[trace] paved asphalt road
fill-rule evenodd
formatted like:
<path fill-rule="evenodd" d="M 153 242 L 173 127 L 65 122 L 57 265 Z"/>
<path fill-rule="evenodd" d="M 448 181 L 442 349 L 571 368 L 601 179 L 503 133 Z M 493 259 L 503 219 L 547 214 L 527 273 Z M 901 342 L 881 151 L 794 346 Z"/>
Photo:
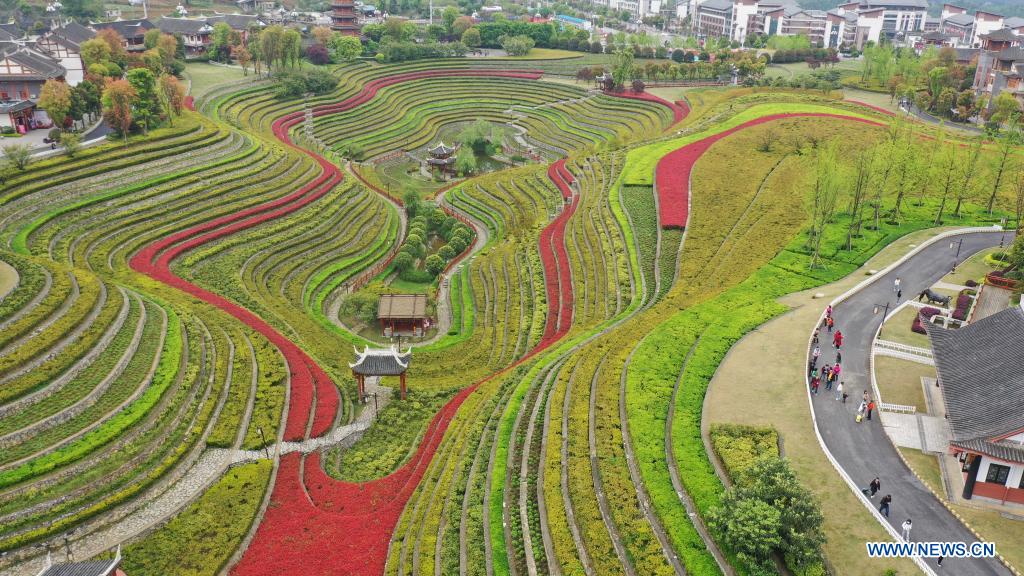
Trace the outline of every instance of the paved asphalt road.
<path fill-rule="evenodd" d="M 873 314 L 874 304 L 897 303 L 893 285 L 895 277 L 901 277 L 904 299 L 913 297 L 942 278 L 952 267 L 956 248 L 950 249 L 950 242 L 963 238 L 960 261 L 981 250 L 999 244 L 1002 232 L 984 232 L 961 235 L 934 243 L 835 307 L 833 314 L 837 328 L 844 333 L 842 376 L 850 396 L 846 404 L 836 401 L 834 391 L 821 390 L 813 399 L 814 411 L 827 447 L 858 486 L 867 487 L 876 475 L 880 477 L 882 492 L 872 499 L 876 507 L 883 494 L 892 494 L 890 522 L 899 534 L 901 525 L 908 517 L 913 520 L 911 539 L 915 541 L 975 541 L 973 534 L 955 518 L 913 474 L 904 464 L 883 429 L 876 413 L 871 421 L 855 422 L 855 413 L 864 390 L 871 390 L 868 369 L 870 343 L 881 319 L 881 313 Z M 959 576 L 1009 575 L 1009 571 L 996 559 L 946 559 L 938 570 Z M 819 365 L 836 362 L 831 336 L 823 329 L 821 339 L 822 354 Z M 1012 233 L 1006 233 L 1007 246 L 1012 240 Z M 928 560 L 929 565 L 935 567 L 935 560 Z"/>

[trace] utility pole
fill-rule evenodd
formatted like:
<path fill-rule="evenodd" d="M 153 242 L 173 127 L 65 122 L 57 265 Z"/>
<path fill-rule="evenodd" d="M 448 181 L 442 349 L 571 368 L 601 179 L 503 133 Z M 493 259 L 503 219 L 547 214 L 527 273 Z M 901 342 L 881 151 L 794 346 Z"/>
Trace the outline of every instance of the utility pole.
<path fill-rule="evenodd" d="M 434 11 L 433 4 L 433 0 L 430 0 L 429 5 L 429 25 L 433 25 L 433 15 Z"/>

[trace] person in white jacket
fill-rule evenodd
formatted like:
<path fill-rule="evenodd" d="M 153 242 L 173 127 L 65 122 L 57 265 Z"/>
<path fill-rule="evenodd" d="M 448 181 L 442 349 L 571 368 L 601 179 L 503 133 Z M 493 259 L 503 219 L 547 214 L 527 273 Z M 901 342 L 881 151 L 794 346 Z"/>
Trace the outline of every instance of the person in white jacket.
<path fill-rule="evenodd" d="M 912 526 L 912 520 L 908 518 L 902 525 L 902 536 L 905 542 L 910 542 L 910 538 Z"/>

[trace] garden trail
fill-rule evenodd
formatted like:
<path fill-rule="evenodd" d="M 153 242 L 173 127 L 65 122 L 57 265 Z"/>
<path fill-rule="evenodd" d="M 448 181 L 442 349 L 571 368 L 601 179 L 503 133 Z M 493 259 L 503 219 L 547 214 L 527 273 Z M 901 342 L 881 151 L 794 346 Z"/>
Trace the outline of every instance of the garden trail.
<path fill-rule="evenodd" d="M 4 261 L 0 260 L 0 300 L 7 296 L 18 284 L 20 279 L 17 270 L 12 266 Z"/>

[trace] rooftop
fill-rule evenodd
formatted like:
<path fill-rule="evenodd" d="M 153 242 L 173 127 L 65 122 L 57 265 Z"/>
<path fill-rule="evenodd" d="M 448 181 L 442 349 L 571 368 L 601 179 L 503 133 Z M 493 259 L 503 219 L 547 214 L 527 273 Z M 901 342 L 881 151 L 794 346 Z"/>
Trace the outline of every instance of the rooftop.
<path fill-rule="evenodd" d="M 385 294 L 380 297 L 378 308 L 378 318 L 420 318 L 426 316 L 426 309 L 427 299 L 425 294 Z"/>
<path fill-rule="evenodd" d="M 108 28 L 113 29 L 119 33 L 124 39 L 137 38 L 144 36 L 145 32 L 156 27 L 153 23 L 146 19 L 133 19 L 131 20 L 119 20 L 108 22 L 98 22 L 91 25 L 94 29 L 99 30 Z"/>
<path fill-rule="evenodd" d="M 997 313 L 958 329 L 946 329 L 926 323 L 934 354 L 938 377 L 946 404 L 953 440 L 959 442 L 979 440 L 988 441 L 1024 429 L 1024 371 L 1020 371 L 1020 362 L 1024 355 L 1024 309 L 1018 306 Z"/>
<path fill-rule="evenodd" d="M 112 576 L 119 566 L 121 559 L 119 550 L 117 555 L 114 559 L 108 560 L 53 564 L 49 565 L 39 576 Z"/>
<path fill-rule="evenodd" d="M 699 10 L 706 10 L 731 11 L 733 7 L 733 0 L 707 0 L 699 5 Z"/>
<path fill-rule="evenodd" d="M 24 79 L 25 80 L 48 80 L 63 77 L 66 73 L 66 69 L 55 60 L 43 54 L 16 44 L 0 44 L 0 55 L 32 72 L 20 74 L 0 74 L 0 77 Z"/>
<path fill-rule="evenodd" d="M 997 60 L 1005 61 L 1020 62 L 1024 61 L 1024 49 L 1017 47 L 1010 47 L 999 52 L 996 56 Z"/>
<path fill-rule="evenodd" d="M 72 21 L 62 27 L 53 29 L 49 33 L 50 36 L 76 48 L 86 41 L 95 37 L 95 32 L 76 22 Z"/>
<path fill-rule="evenodd" d="M 1016 42 L 1022 39 L 1007 28 L 1003 28 L 980 36 L 983 39 L 1001 42 Z"/>
<path fill-rule="evenodd" d="M 862 0 L 861 5 L 863 7 L 871 8 L 880 7 L 900 7 L 917 8 L 926 10 L 929 7 L 928 0 Z"/>
<path fill-rule="evenodd" d="M 348 364 L 354 373 L 366 376 L 396 376 L 405 372 L 411 359 L 411 348 L 404 353 L 402 353 L 394 347 L 381 349 L 372 349 L 367 346 L 362 352 L 356 349 L 356 362 Z"/>
<path fill-rule="evenodd" d="M 967 26 L 973 24 L 974 20 L 974 16 L 969 14 L 955 14 L 948 17 L 944 20 L 944 23 L 950 23 L 959 26 Z"/>
<path fill-rule="evenodd" d="M 170 34 L 196 34 L 212 32 L 213 28 L 205 19 L 173 18 L 169 17 L 165 17 L 158 21 L 158 27 L 162 32 Z"/>

